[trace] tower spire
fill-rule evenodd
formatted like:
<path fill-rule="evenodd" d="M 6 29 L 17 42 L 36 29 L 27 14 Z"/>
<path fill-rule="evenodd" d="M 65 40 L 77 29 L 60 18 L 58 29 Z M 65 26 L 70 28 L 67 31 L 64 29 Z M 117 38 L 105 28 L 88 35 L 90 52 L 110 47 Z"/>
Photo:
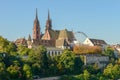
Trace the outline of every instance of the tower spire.
<path fill-rule="evenodd" d="M 36 19 L 38 19 L 37 7 L 36 10 Z"/>
<path fill-rule="evenodd" d="M 36 13 L 34 22 L 33 29 L 33 39 L 38 40 L 40 39 L 40 34 L 41 36 L 40 31 L 40 26 L 38 18 L 37 7 L 36 9 Z"/>
<path fill-rule="evenodd" d="M 48 20 L 50 20 L 50 14 L 48 9 Z"/>
<path fill-rule="evenodd" d="M 48 9 L 48 18 L 46 22 L 46 30 L 51 30 L 52 28 L 52 20 L 50 18 L 50 13 Z"/>
<path fill-rule="evenodd" d="M 29 41 L 31 41 L 31 37 L 29 33 L 28 40 Z"/>

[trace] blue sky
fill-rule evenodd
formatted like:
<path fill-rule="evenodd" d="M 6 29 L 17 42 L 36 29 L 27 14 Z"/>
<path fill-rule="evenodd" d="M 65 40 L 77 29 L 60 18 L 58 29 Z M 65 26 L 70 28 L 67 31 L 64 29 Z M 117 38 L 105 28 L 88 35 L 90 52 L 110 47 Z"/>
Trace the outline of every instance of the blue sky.
<path fill-rule="evenodd" d="M 81 31 L 85 33 L 91 38 L 103 39 L 104 40 L 108 43 L 111 44 L 115 44 L 120 43 L 120 36 L 119 38 L 120 32 L 120 0 L 1 0 L 0 3 L 0 35 L 1 35 L 9 40 L 14 40 L 21 37 L 25 37 L 27 38 L 30 33 L 32 36 L 33 23 L 35 16 L 35 10 L 37 7 L 38 11 L 38 17 L 40 22 L 41 30 L 44 34 L 45 25 L 47 18 L 48 10 L 49 8 L 51 18 L 52 20 L 53 29 L 61 30 L 66 28 L 69 30 L 73 30 L 74 32 L 79 31 Z"/>

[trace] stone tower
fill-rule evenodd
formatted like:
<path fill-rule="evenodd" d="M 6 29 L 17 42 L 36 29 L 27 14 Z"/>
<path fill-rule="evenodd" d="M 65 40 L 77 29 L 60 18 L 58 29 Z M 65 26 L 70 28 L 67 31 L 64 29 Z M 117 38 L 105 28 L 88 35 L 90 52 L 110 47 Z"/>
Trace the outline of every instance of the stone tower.
<path fill-rule="evenodd" d="M 51 30 L 52 28 L 52 20 L 50 18 L 50 14 L 48 9 L 48 18 L 46 22 L 46 30 Z"/>
<path fill-rule="evenodd" d="M 36 16 L 34 21 L 33 30 L 33 39 L 37 41 L 41 40 L 40 39 L 40 26 L 38 18 L 37 9 L 36 10 Z"/>

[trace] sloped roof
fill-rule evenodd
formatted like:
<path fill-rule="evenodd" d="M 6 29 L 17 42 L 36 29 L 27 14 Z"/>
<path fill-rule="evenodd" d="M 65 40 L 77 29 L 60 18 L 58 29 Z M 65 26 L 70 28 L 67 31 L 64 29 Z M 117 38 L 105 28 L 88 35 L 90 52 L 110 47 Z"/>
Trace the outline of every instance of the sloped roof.
<path fill-rule="evenodd" d="M 24 39 L 26 38 L 20 38 L 16 40 L 15 43 L 15 44 L 19 45 L 24 44 L 24 45 L 28 42 Z"/>
<path fill-rule="evenodd" d="M 64 39 L 57 39 L 56 42 L 56 46 L 68 46 L 68 44 L 66 40 Z"/>
<path fill-rule="evenodd" d="M 60 31 L 56 30 L 55 31 L 51 29 L 52 30 L 48 30 L 45 32 L 49 32 L 48 33 L 51 39 L 57 39 Z M 46 40 L 47 38 L 47 33 L 46 33 L 42 36 L 43 37 L 41 38 Z"/>
<path fill-rule="evenodd" d="M 107 44 L 104 40 L 96 39 L 89 39 L 94 45 L 98 45 L 101 46 L 103 44 L 107 45 Z"/>
<path fill-rule="evenodd" d="M 53 39 L 56 39 L 59 33 L 59 31 L 49 30 L 50 37 Z"/>
<path fill-rule="evenodd" d="M 62 30 L 60 31 L 58 39 L 74 39 L 74 35 L 72 31 L 67 31 L 67 29 Z"/>
<path fill-rule="evenodd" d="M 75 38 L 73 32 L 72 31 L 68 31 L 68 38 L 70 38 L 74 39 Z"/>

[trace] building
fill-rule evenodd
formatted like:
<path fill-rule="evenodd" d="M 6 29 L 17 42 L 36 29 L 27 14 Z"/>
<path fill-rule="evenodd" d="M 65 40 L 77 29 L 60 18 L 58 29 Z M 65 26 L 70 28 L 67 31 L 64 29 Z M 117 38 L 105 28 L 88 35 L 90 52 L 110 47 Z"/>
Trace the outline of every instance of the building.
<path fill-rule="evenodd" d="M 114 50 L 114 54 L 115 58 L 120 58 L 120 44 L 115 44 L 117 45 L 111 45 L 110 47 Z"/>
<path fill-rule="evenodd" d="M 27 46 L 27 40 L 24 38 L 18 38 L 14 43 L 16 44 L 14 45 L 21 46 L 19 45 Z"/>
<path fill-rule="evenodd" d="M 83 43 L 83 44 L 91 46 L 100 46 L 107 45 L 107 44 L 104 40 L 96 39 L 86 38 L 86 39 Z"/>
<path fill-rule="evenodd" d="M 86 40 L 82 43 L 89 46 L 101 46 L 102 47 L 107 45 L 107 44 L 104 40 L 96 39 L 86 38 Z"/>
<path fill-rule="evenodd" d="M 32 38 L 31 35 L 28 36 L 27 43 L 28 48 L 37 47 L 35 46 L 43 45 L 47 47 L 53 47 L 55 48 L 68 49 L 66 48 L 70 49 L 71 47 L 71 45 L 70 45 L 73 41 L 75 39 L 74 35 L 72 31 L 68 31 L 67 29 L 61 30 L 56 30 L 52 29 L 52 21 L 50 17 L 50 13 L 48 10 L 48 17 L 46 21 L 45 29 L 45 33 L 43 34 L 42 35 L 40 23 L 38 17 L 37 9 L 36 8 L 36 13 L 34 22 L 33 27 L 33 29 Z M 15 41 L 15 42 L 19 43 L 16 41 Z"/>

